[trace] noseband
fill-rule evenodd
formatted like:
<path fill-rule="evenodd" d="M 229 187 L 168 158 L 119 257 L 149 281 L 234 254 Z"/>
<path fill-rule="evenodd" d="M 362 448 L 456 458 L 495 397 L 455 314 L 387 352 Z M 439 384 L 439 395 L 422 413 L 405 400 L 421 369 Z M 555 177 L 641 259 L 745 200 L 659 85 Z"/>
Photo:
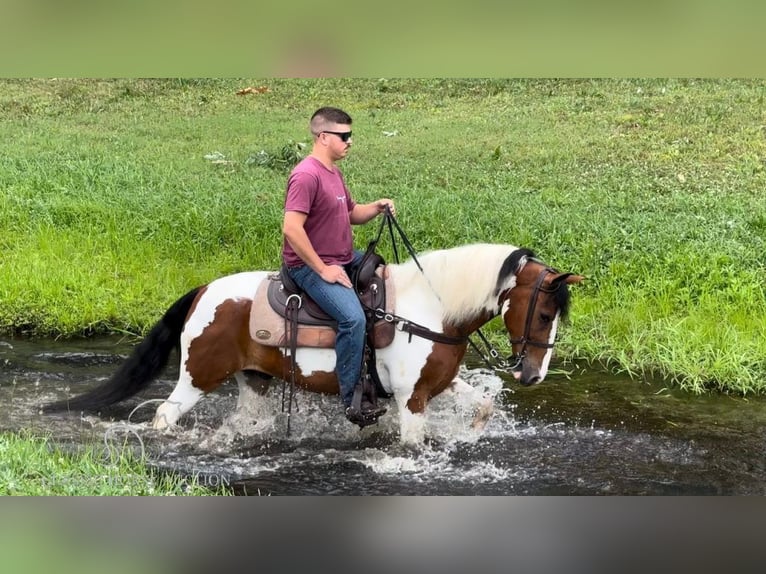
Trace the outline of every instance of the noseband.
<path fill-rule="evenodd" d="M 534 285 L 532 295 L 529 301 L 526 318 L 524 332 L 521 338 L 515 338 L 509 337 L 510 345 L 522 344 L 522 348 L 518 354 L 509 356 L 508 362 L 513 363 L 510 370 L 515 370 L 519 367 L 527 352 L 527 346 L 549 349 L 554 347 L 553 343 L 535 341 L 529 338 L 534 316 L 534 311 L 538 297 L 540 292 L 552 293 L 555 289 L 542 288 L 543 283 L 546 276 L 550 273 L 557 273 L 553 268 L 546 267 L 539 274 Z"/>

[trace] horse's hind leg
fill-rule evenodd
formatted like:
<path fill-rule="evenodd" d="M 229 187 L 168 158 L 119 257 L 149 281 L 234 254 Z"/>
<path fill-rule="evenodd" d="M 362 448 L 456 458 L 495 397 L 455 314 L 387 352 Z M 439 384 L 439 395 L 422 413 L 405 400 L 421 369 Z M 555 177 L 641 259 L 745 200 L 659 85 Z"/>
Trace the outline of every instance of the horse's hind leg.
<path fill-rule="evenodd" d="M 247 348 L 250 342 L 249 331 L 249 317 L 252 301 L 248 293 L 253 293 L 258 282 L 264 279 L 266 275 L 242 273 L 217 280 L 210 284 L 200 296 L 189 316 L 180 337 L 181 353 L 179 380 L 173 392 L 157 410 L 153 424 L 155 428 L 161 429 L 175 424 L 181 416 L 190 410 L 203 395 L 213 391 L 222 383 L 244 368 L 247 357 Z"/>
<path fill-rule="evenodd" d="M 226 418 L 224 427 L 240 435 L 250 435 L 267 429 L 273 422 L 275 413 L 269 401 L 263 399 L 270 387 L 272 380 L 271 376 L 252 370 L 245 370 L 234 373 L 238 386 L 238 396 L 236 409 Z"/>
<path fill-rule="evenodd" d="M 191 377 L 188 372 L 182 370 L 175 388 L 171 394 L 157 409 L 152 425 L 154 429 L 161 430 L 175 425 L 182 415 L 188 412 L 199 400 L 204 395 L 203 391 L 193 386 Z"/>
<path fill-rule="evenodd" d="M 251 370 L 245 370 L 235 373 L 235 378 L 238 384 L 239 394 L 238 392 L 237 408 L 242 409 L 258 401 L 258 397 L 265 395 L 270 386 L 271 380 L 270 376 Z"/>
<path fill-rule="evenodd" d="M 214 390 L 233 374 L 233 369 L 223 369 L 213 374 L 207 372 L 204 378 L 194 377 L 187 370 L 182 370 L 175 388 L 171 394 L 157 409 L 153 422 L 153 428 L 160 430 L 175 425 L 180 418 L 194 407 L 199 400 L 206 394 Z M 201 389 L 192 383 L 196 381 L 204 381 Z"/>
<path fill-rule="evenodd" d="M 167 399 L 159 407 L 154 415 L 153 427 L 160 430 L 175 425 L 181 417 L 190 411 L 204 395 L 214 390 L 231 376 L 237 369 L 230 361 L 215 360 L 210 357 L 195 357 L 195 361 L 190 361 L 188 350 L 188 339 L 182 335 L 181 340 L 181 370 L 176 387 Z M 214 352 L 210 356 L 217 356 Z"/>

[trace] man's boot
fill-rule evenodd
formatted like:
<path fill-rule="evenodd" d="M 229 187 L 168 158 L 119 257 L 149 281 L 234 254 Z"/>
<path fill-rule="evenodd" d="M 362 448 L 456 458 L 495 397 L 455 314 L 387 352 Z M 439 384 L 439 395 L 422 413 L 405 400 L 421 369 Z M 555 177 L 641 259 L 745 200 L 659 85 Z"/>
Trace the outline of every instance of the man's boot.
<path fill-rule="evenodd" d="M 368 377 L 364 377 L 356 386 L 354 392 L 351 405 L 346 408 L 345 412 L 346 418 L 361 428 L 377 423 L 378 418 L 387 412 L 386 408 L 378 405 L 374 386 Z"/>

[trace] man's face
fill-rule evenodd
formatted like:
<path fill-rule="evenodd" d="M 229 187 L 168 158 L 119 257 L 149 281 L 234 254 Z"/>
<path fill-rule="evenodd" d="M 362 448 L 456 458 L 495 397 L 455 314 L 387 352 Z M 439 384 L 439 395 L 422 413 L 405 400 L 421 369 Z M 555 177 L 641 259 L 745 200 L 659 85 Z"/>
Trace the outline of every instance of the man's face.
<path fill-rule="evenodd" d="M 323 139 L 323 143 L 327 146 L 333 157 L 337 160 L 345 157 L 352 143 L 351 132 L 351 126 L 346 124 L 336 124 L 329 125 L 328 129 L 321 132 L 319 137 Z"/>

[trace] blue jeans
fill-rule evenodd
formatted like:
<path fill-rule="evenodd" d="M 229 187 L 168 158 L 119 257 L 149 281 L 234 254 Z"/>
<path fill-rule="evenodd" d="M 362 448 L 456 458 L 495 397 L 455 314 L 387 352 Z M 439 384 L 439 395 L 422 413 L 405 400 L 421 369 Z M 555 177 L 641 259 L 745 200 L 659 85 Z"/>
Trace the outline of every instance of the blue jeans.
<path fill-rule="evenodd" d="M 366 319 L 362 306 L 353 288 L 348 288 L 337 283 L 328 283 L 307 265 L 288 269 L 289 275 L 325 312 L 336 320 L 338 324 L 335 347 L 336 355 L 336 372 L 339 384 L 341 398 L 344 405 L 349 406 L 353 397 L 354 389 L 360 379 L 365 341 Z M 363 252 L 355 251 L 354 259 L 344 267 L 351 278 L 351 268 L 359 264 L 363 256 Z"/>

